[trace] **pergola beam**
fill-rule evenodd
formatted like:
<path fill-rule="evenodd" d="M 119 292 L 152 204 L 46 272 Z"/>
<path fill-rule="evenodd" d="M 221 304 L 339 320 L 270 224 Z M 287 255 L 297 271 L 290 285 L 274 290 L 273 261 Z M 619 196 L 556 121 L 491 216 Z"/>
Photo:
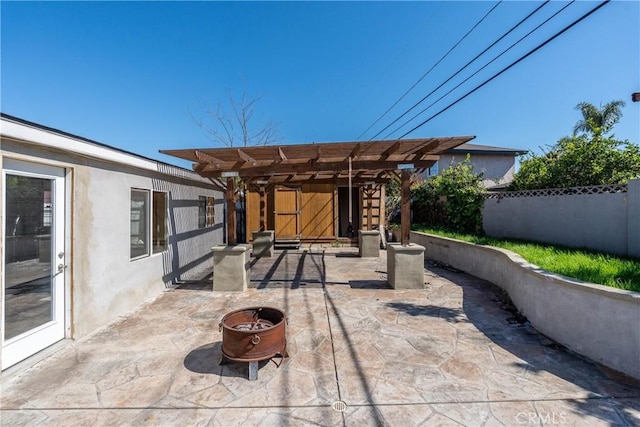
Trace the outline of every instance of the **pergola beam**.
<path fill-rule="evenodd" d="M 290 159 L 282 160 L 279 158 L 275 160 L 259 160 L 247 155 L 240 161 L 237 160 L 220 163 L 220 158 L 208 163 L 202 162 L 193 167 L 197 172 L 230 171 L 235 171 L 250 170 L 256 168 L 269 168 L 273 170 L 289 170 L 294 167 L 297 173 L 306 168 L 307 171 L 324 170 L 327 168 L 346 168 L 349 160 L 338 157 L 327 157 L 323 158 L 317 151 L 312 158 Z M 376 165 L 391 166 L 394 168 L 400 163 L 407 163 L 426 162 L 431 161 L 435 163 L 440 156 L 428 154 L 422 155 L 418 158 L 401 155 L 391 155 L 384 159 L 379 156 L 373 155 L 360 156 L 356 159 L 353 159 L 353 164 L 369 166 L 362 169 L 372 170 L 372 164 L 376 170 L 380 168 Z M 323 166 L 325 169 L 316 169 Z"/>
<path fill-rule="evenodd" d="M 316 154 L 314 158 L 310 159 L 310 163 L 312 167 L 313 166 L 321 159 L 321 149 L 319 144 L 317 147 L 317 149 Z"/>
<path fill-rule="evenodd" d="M 226 163 L 220 159 L 198 150 L 194 150 L 194 155 L 198 161 L 198 165 L 194 167 L 194 170 L 199 171 L 210 165 L 217 167 Z"/>
<path fill-rule="evenodd" d="M 440 140 L 436 139 L 417 151 L 418 152 L 414 153 L 412 161 L 417 161 L 421 160 L 423 156 L 432 151 L 436 148 L 440 142 Z"/>
<path fill-rule="evenodd" d="M 401 147 L 401 140 L 398 140 L 390 147 L 386 150 L 382 154 L 380 157 L 381 160 L 386 160 Z"/>
<path fill-rule="evenodd" d="M 355 158 L 357 158 L 356 157 L 360 151 L 362 146 L 360 143 L 356 143 L 353 149 L 349 155 L 348 157 Z"/>
<path fill-rule="evenodd" d="M 212 178 L 210 177 L 209 179 L 216 189 L 222 192 L 226 192 L 226 185 L 225 185 L 217 179 L 216 178 Z"/>
<path fill-rule="evenodd" d="M 281 147 L 278 147 L 278 151 L 279 159 L 280 162 L 283 162 L 288 160 L 287 156 L 285 155 Z"/>
<path fill-rule="evenodd" d="M 311 173 L 327 171 L 344 171 L 348 169 L 348 162 L 319 162 L 312 166 L 307 162 L 305 163 L 285 164 L 277 163 L 265 166 L 243 166 L 236 164 L 232 167 L 223 170 L 226 171 L 237 171 L 241 177 L 281 174 L 288 174 Z M 368 172 L 379 170 L 395 170 L 399 162 L 393 161 L 364 161 L 358 160 L 352 162 L 352 168 L 355 173 L 362 171 Z M 419 168 L 427 168 L 432 166 L 437 161 L 437 156 L 429 156 L 429 160 L 420 160 L 414 163 L 414 167 Z M 206 177 L 220 177 L 223 169 L 214 169 L 207 167 L 200 171 L 200 174 Z"/>
<path fill-rule="evenodd" d="M 257 164 L 257 161 L 252 157 L 239 148 L 237 151 L 239 156 L 243 161 L 248 162 L 254 165 Z"/>
<path fill-rule="evenodd" d="M 194 162 L 193 169 L 203 177 L 220 178 L 223 172 L 234 171 L 244 180 L 257 176 L 263 177 L 270 182 L 280 181 L 297 182 L 302 180 L 289 175 L 307 175 L 306 180 L 324 179 L 324 175 L 334 174 L 334 178 L 338 179 L 347 172 L 349 158 L 352 162 L 353 176 L 363 177 L 367 175 L 386 181 L 394 176 L 387 171 L 396 170 L 399 164 L 413 164 L 416 171 L 433 166 L 441 153 L 471 140 L 472 136 L 451 137 L 423 138 L 376 141 L 320 143 L 273 146 L 248 146 L 240 148 L 228 147 L 224 148 L 161 150 L 162 153 Z M 289 178 L 278 178 L 285 174 Z"/>
<path fill-rule="evenodd" d="M 269 184 L 294 183 L 303 183 L 307 182 L 312 183 L 346 183 L 349 177 L 338 174 L 332 174 L 330 175 L 322 174 L 303 175 L 297 174 L 295 175 L 281 175 L 268 177 Z M 378 185 L 387 183 L 390 179 L 386 178 L 379 178 L 375 176 L 364 176 L 358 179 L 351 178 L 354 185 L 362 185 L 367 182 L 371 181 L 376 183 Z M 268 180 L 266 176 L 264 180 Z"/>

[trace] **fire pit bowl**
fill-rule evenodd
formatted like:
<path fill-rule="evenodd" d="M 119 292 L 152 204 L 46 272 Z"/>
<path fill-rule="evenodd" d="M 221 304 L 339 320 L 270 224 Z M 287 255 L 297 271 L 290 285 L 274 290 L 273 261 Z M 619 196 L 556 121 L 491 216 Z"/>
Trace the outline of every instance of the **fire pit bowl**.
<path fill-rule="evenodd" d="M 233 311 L 225 315 L 219 325 L 222 335 L 222 355 L 221 365 L 229 360 L 244 362 L 256 362 L 269 359 L 277 355 L 286 358 L 286 316 L 283 311 L 269 307 L 251 307 Z"/>

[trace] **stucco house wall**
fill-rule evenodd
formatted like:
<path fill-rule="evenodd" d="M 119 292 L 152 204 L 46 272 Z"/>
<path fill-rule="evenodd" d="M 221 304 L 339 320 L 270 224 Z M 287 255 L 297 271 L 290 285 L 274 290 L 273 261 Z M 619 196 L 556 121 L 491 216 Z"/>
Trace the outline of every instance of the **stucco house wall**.
<path fill-rule="evenodd" d="M 470 159 L 474 167 L 474 172 L 478 173 L 482 172 L 484 178 L 483 183 L 485 187 L 489 188 L 498 185 L 512 183 L 515 172 L 515 156 L 483 154 L 471 154 Z M 440 171 L 444 169 L 462 162 L 466 159 L 466 154 L 461 153 L 459 154 L 445 154 L 441 155 L 438 164 Z"/>
<path fill-rule="evenodd" d="M 436 175 L 448 168 L 465 161 L 468 154 L 475 173 L 482 172 L 484 177 L 483 184 L 486 188 L 498 187 L 506 185 L 512 182 L 516 171 L 516 157 L 526 153 L 526 150 L 465 143 L 440 155 L 440 158 L 437 163 L 437 171 L 431 171 L 432 175 Z M 429 172 L 427 172 L 425 178 L 429 176 Z"/>
<path fill-rule="evenodd" d="M 67 171 L 66 186 L 66 261 L 68 265 L 66 273 L 66 338 L 80 338 L 133 309 L 140 304 L 156 297 L 173 284 L 205 275 L 212 270 L 211 247 L 223 242 L 223 195 L 206 180 L 191 171 L 129 153 L 51 130 L 2 117 L 0 164 L 10 159 L 62 167 Z M 168 204 L 166 211 L 167 231 L 167 250 L 131 260 L 131 189 L 149 190 L 151 201 L 153 192 L 159 191 L 167 194 Z M 200 196 L 213 197 L 215 201 L 213 226 L 198 228 L 199 200 Z"/>
<path fill-rule="evenodd" d="M 210 196 L 222 203 L 222 195 L 203 182 L 157 173 L 147 173 L 123 166 L 120 170 L 110 170 L 92 160 L 89 165 L 76 168 L 73 210 L 74 214 L 73 239 L 74 267 L 72 272 L 73 276 L 74 337 L 80 337 L 118 316 L 130 311 L 142 302 L 156 296 L 167 287 L 181 280 L 186 280 L 201 276 L 212 270 L 211 247 L 222 242 L 223 208 L 216 209 L 216 218 L 214 227 L 198 228 L 198 196 Z M 137 259 L 130 259 L 129 233 L 130 221 L 130 189 L 161 191 L 168 193 L 168 222 L 169 240 L 167 250 Z"/>

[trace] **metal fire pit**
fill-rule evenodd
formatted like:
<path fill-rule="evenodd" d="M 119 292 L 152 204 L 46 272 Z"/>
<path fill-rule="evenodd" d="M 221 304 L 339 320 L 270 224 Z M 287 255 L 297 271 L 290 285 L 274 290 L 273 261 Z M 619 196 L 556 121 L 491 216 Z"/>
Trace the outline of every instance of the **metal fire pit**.
<path fill-rule="evenodd" d="M 219 329 L 222 333 L 222 358 L 220 364 L 224 364 L 230 361 L 249 362 L 249 380 L 257 379 L 258 362 L 269 359 L 276 356 L 287 357 L 286 346 L 286 325 L 287 321 L 285 313 L 280 310 L 269 307 L 251 307 L 233 311 L 225 315 L 219 325 Z"/>

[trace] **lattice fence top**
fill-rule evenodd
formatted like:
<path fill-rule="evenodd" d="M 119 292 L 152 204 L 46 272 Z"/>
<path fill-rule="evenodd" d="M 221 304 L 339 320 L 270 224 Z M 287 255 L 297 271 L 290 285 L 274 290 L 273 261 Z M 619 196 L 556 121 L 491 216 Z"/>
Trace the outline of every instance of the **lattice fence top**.
<path fill-rule="evenodd" d="M 549 189 L 529 190 L 521 191 L 510 191 L 489 193 L 484 197 L 487 199 L 496 199 L 520 197 L 540 197 L 551 196 L 574 195 L 608 194 L 619 193 L 627 193 L 627 184 L 622 185 L 611 185 L 589 186 Z"/>

